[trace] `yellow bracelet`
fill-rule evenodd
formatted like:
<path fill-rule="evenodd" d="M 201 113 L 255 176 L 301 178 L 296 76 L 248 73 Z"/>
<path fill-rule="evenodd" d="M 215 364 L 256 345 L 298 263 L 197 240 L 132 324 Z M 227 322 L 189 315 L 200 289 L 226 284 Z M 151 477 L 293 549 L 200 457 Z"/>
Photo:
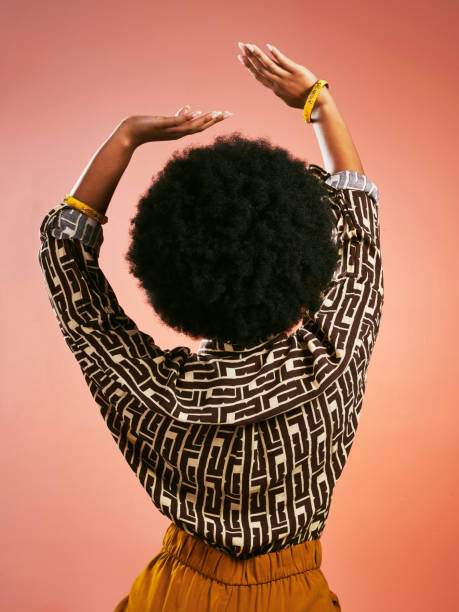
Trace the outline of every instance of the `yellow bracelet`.
<path fill-rule="evenodd" d="M 68 194 L 64 198 L 64 202 L 69 205 L 79 210 L 99 223 L 104 224 L 108 221 L 108 217 L 100 213 L 88 205 Z"/>
<path fill-rule="evenodd" d="M 311 113 L 315 102 L 319 93 L 324 86 L 330 87 L 327 81 L 322 79 L 318 79 L 314 84 L 307 98 L 304 108 L 303 113 L 303 117 L 306 122 L 311 122 Z"/>

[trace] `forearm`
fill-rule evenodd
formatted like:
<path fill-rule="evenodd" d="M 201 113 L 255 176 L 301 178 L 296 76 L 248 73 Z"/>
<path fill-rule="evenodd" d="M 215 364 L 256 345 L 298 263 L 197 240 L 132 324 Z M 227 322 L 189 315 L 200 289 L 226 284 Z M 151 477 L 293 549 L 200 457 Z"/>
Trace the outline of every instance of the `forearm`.
<path fill-rule="evenodd" d="M 350 133 L 340 112 L 327 87 L 323 87 L 319 94 L 315 105 L 311 114 L 311 120 L 321 152 L 324 162 L 324 167 L 327 172 L 333 173 L 345 170 L 354 170 L 364 175 L 363 167 Z"/>
<path fill-rule="evenodd" d="M 117 185 L 127 166 L 135 149 L 126 120 L 123 120 L 96 152 L 75 184 L 69 194 L 93 208 L 101 214 L 105 214 Z"/>

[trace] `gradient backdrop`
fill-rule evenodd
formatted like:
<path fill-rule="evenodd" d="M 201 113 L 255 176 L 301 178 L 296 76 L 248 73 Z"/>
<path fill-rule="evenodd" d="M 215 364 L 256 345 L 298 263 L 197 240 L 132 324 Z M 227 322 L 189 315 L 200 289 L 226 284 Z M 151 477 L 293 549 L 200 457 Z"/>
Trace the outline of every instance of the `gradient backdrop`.
<path fill-rule="evenodd" d="M 127 313 L 165 349 L 184 344 L 197 351 L 198 343 L 167 329 L 152 311 L 123 260 L 128 244 L 128 225 L 140 195 L 174 150 L 192 143 L 209 144 L 217 134 L 241 129 L 248 137 L 265 136 L 312 163 L 323 164 L 313 130 L 302 117 L 254 79 L 237 59 L 237 42 L 270 43 L 327 80 L 352 134 L 366 173 L 380 188 L 381 236 L 385 278 L 385 302 L 379 335 L 371 361 L 359 430 L 347 464 L 335 490 L 328 522 L 323 535 L 323 572 L 346 612 L 443 611 L 457 609 L 458 542 L 457 455 L 458 434 L 457 227 L 459 221 L 457 153 L 458 63 L 456 50 L 458 5 L 446 0 L 370 4 L 365 1 L 314 3 L 287 0 L 269 5 L 264 2 L 75 2 L 3 0 L 1 13 L 2 78 L 1 113 L 2 178 L 0 182 L 2 207 L 2 432 L 1 609 L 10 612 L 110 612 L 129 589 L 136 576 L 159 550 L 169 521 L 155 508 L 114 443 L 52 313 L 38 264 L 39 226 L 45 214 L 70 190 L 94 153 L 122 118 L 131 114 L 173 114 L 187 102 L 196 110 L 229 109 L 235 115 L 205 132 L 176 141 L 149 143 L 137 150 L 112 200 L 99 262 Z"/>

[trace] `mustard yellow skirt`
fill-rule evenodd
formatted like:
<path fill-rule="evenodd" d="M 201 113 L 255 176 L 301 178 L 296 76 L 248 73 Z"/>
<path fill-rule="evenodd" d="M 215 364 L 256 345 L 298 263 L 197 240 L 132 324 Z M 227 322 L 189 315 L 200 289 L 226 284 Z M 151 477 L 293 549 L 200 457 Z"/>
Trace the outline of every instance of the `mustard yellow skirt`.
<path fill-rule="evenodd" d="M 162 549 L 147 565 L 134 581 L 128 595 L 119 602 L 113 612 L 174 612 L 178 611 L 201 612 L 331 612 L 342 611 L 338 598 L 330 589 L 321 568 L 322 552 L 320 539 L 308 541 L 282 550 L 264 554 L 247 559 L 238 559 L 208 545 L 201 540 L 187 533 L 172 523 L 165 533 Z"/>

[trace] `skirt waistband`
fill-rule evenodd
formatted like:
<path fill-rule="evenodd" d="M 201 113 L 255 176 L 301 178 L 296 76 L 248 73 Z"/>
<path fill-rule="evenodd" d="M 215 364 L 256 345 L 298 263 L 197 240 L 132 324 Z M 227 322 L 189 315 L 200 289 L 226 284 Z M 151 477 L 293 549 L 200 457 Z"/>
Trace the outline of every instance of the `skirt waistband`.
<path fill-rule="evenodd" d="M 163 541 L 163 550 L 169 555 L 211 579 L 234 586 L 257 584 L 285 578 L 289 576 L 320 568 L 322 559 L 322 551 L 320 539 L 306 541 L 280 550 L 259 555 L 246 559 L 239 559 L 206 543 L 197 537 L 189 534 L 172 522 L 166 531 Z"/>

